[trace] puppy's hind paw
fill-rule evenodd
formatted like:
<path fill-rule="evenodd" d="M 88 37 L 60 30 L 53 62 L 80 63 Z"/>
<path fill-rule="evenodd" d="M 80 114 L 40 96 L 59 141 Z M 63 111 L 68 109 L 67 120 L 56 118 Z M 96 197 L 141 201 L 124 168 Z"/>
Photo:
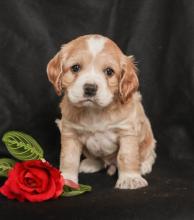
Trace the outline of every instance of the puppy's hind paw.
<path fill-rule="evenodd" d="M 109 176 L 113 176 L 116 172 L 117 169 L 115 165 L 110 165 L 108 168 L 107 173 Z"/>
<path fill-rule="evenodd" d="M 141 167 L 141 174 L 144 175 L 150 173 L 152 171 L 152 167 L 155 161 L 156 155 L 157 154 L 153 151 L 150 155 L 146 160 L 142 162 Z"/>
<path fill-rule="evenodd" d="M 82 173 L 94 173 L 99 171 L 104 168 L 103 163 L 102 161 L 88 158 L 87 158 L 83 160 L 82 160 L 79 168 L 79 172 Z"/>

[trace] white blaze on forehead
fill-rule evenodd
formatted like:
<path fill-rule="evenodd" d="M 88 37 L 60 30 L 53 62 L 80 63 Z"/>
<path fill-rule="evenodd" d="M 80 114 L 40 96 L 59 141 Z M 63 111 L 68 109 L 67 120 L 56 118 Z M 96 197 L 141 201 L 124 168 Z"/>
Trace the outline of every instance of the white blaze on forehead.
<path fill-rule="evenodd" d="M 87 40 L 87 41 L 89 49 L 93 56 L 94 58 L 104 47 L 104 46 L 106 39 L 102 37 L 92 37 Z"/>

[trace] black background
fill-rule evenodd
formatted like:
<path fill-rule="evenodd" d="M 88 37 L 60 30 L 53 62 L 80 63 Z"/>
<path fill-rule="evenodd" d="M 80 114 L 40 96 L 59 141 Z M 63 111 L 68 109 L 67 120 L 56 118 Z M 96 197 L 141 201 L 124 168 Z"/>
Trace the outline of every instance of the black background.
<path fill-rule="evenodd" d="M 26 132 L 36 138 L 44 149 L 46 158 L 57 167 L 59 160 L 59 133 L 54 123 L 55 119 L 60 115 L 58 105 L 60 99 L 55 93 L 47 79 L 46 70 L 47 63 L 59 49 L 61 45 L 81 35 L 95 33 L 107 36 L 114 40 L 126 54 L 135 56 L 139 70 L 140 90 L 143 96 L 143 103 L 146 112 L 151 121 L 156 139 L 158 157 L 152 173 L 147 178 L 150 184 L 147 188 L 134 191 L 120 191 L 113 189 L 117 177 L 108 177 L 103 171 L 99 173 L 90 175 L 81 175 L 80 182 L 93 185 L 93 192 L 79 197 L 60 199 L 39 204 L 21 203 L 0 197 L 0 219 L 17 218 L 22 219 L 44 217 L 51 219 L 145 219 L 194 219 L 194 140 L 194 36 L 194 1 L 190 0 L 95 0 L 38 0 L 34 1 L 14 0 L 0 1 L 0 137 L 6 131 L 14 129 Z M 0 157 L 8 155 L 3 143 L 0 143 Z"/>

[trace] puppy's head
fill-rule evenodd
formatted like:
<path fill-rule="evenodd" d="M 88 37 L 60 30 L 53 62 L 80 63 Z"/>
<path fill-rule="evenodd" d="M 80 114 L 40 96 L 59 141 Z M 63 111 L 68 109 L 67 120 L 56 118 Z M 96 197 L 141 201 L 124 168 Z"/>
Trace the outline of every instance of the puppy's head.
<path fill-rule="evenodd" d="M 125 56 L 114 42 L 107 38 L 99 35 L 87 35 L 78 38 L 64 45 L 61 49 L 48 64 L 47 69 L 48 77 L 51 83 L 53 84 L 58 95 L 61 95 L 62 91 L 63 90 L 72 104 L 79 107 L 105 107 L 119 99 L 123 103 L 128 102 L 132 93 L 138 89 L 138 79 L 136 73 L 136 68 L 133 61 L 133 58 Z"/>

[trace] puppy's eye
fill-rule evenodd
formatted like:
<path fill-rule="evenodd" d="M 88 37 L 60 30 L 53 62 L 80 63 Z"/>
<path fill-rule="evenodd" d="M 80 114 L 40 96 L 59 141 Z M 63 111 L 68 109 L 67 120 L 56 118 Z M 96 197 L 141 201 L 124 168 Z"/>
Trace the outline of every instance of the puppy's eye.
<path fill-rule="evenodd" d="M 78 64 L 74 64 L 76 65 L 71 66 L 71 71 L 75 73 L 79 72 L 81 68 L 82 67 Z"/>
<path fill-rule="evenodd" d="M 108 67 L 104 69 L 104 73 L 108 76 L 110 77 L 114 74 L 114 70 L 112 68 Z"/>

